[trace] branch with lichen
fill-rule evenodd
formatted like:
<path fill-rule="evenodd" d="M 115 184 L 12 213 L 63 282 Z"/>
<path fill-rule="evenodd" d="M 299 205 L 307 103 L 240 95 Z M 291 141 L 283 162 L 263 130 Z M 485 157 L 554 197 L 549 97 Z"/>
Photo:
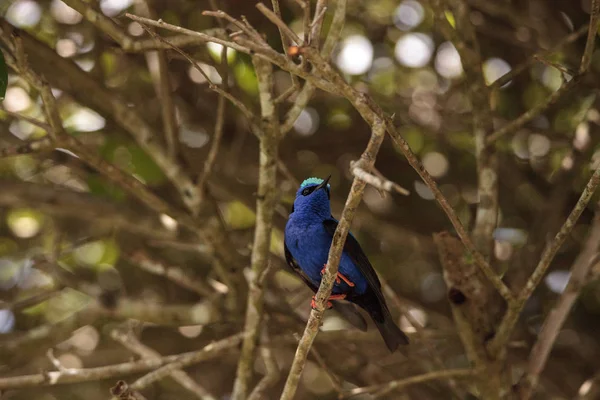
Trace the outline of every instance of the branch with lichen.
<path fill-rule="evenodd" d="M 251 276 L 249 282 L 248 297 L 244 328 L 245 336 L 237 369 L 235 382 L 231 399 L 238 400 L 246 399 L 249 391 L 248 386 L 252 375 L 253 365 L 263 319 L 264 299 L 264 282 L 269 263 L 269 253 L 274 211 L 277 200 L 277 163 L 279 142 L 281 137 L 279 130 L 279 118 L 273 98 L 273 69 L 272 64 L 254 57 L 253 62 L 258 80 L 262 127 L 260 139 L 259 171 L 255 229 L 251 260 Z"/>
<path fill-rule="evenodd" d="M 304 332 L 297 349 L 282 395 L 280 400 L 291 400 L 296 392 L 309 352 L 317 334 L 324 315 L 325 306 L 333 288 L 345 242 L 356 210 L 361 201 L 366 183 L 358 178 L 354 178 L 344 209 L 333 237 L 331 246 L 328 256 L 325 272 L 318 290 L 315 296 L 315 308 L 312 310 Z M 374 123 L 370 140 L 365 150 L 357 163 L 361 168 L 366 169 L 372 168 L 385 135 L 385 124 L 381 119 Z"/>

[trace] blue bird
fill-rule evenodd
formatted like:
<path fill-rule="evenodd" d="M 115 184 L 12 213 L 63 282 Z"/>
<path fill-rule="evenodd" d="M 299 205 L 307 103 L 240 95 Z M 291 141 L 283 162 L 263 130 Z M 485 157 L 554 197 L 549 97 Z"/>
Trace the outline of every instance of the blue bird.
<path fill-rule="evenodd" d="M 317 292 L 324 272 L 332 240 L 338 222 L 331 214 L 329 176 L 326 180 L 318 178 L 309 178 L 303 181 L 298 191 L 288 220 L 285 228 L 284 247 L 287 264 L 298 274 L 313 292 Z M 375 271 L 354 236 L 349 232 L 344 246 L 335 283 L 330 297 L 327 305 L 329 309 L 340 300 L 345 300 L 355 304 L 364 309 L 372 318 L 387 346 L 392 353 L 401 344 L 408 345 L 408 338 L 394 322 L 381 291 L 381 284 Z M 310 304 L 314 308 L 315 296 Z"/>

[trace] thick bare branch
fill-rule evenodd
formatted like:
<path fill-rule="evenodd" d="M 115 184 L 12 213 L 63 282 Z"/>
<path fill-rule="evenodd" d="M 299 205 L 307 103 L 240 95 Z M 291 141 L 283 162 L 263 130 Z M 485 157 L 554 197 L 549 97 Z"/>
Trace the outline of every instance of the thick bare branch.
<path fill-rule="evenodd" d="M 248 386 L 252 373 L 257 344 L 260 337 L 260 331 L 263 319 L 264 299 L 264 279 L 269 263 L 269 253 L 274 211 L 277 198 L 277 169 L 278 147 L 281 136 L 279 132 L 279 117 L 273 97 L 273 68 L 272 64 L 257 58 L 252 58 L 258 79 L 261 113 L 262 127 L 260 139 L 259 173 L 255 229 L 251 260 L 251 268 L 252 272 L 250 280 L 244 330 L 245 336 L 237 369 L 237 373 L 232 396 L 233 400 L 244 400 L 248 395 L 249 390 Z"/>

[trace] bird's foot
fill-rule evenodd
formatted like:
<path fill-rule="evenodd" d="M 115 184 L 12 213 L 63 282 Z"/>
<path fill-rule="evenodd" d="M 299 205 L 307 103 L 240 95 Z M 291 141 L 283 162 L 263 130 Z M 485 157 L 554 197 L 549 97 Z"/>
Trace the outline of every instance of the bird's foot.
<path fill-rule="evenodd" d="M 327 305 L 326 305 L 328 310 L 329 309 L 333 306 L 330 300 L 341 300 L 346 298 L 346 294 L 338 294 L 336 295 L 332 295 L 328 298 Z M 311 303 L 311 307 L 312 309 L 316 309 L 316 295 L 312 297 Z"/>
<path fill-rule="evenodd" d="M 343 281 L 350 287 L 354 287 L 355 285 L 354 283 L 349 280 L 349 279 L 339 272 L 338 271 L 335 281 L 335 283 L 340 284 L 342 280 Z M 321 275 L 323 275 L 325 272 L 327 266 L 326 263 L 321 271 Z"/>

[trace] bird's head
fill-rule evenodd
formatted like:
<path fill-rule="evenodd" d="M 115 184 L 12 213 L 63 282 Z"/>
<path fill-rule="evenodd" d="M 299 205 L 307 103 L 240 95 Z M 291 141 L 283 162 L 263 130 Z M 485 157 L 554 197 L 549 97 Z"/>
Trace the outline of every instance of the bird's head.
<path fill-rule="evenodd" d="M 319 178 L 312 177 L 304 180 L 297 191 L 295 201 L 294 200 L 293 212 L 299 211 L 304 214 L 305 213 L 313 214 L 327 218 L 331 216 L 330 203 L 330 186 L 328 183 L 331 175 L 324 180 Z"/>

